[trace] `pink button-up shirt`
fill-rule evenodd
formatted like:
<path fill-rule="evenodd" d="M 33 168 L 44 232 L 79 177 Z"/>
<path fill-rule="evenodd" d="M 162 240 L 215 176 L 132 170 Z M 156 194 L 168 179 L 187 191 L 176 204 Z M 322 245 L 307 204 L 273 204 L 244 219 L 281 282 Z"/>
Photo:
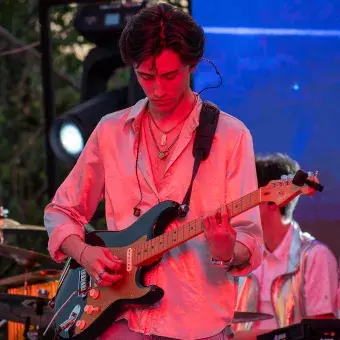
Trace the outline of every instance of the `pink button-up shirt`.
<path fill-rule="evenodd" d="M 237 232 L 237 241 L 243 244 L 250 250 L 251 256 L 248 266 L 233 273 L 227 273 L 225 269 L 213 266 L 204 235 L 200 235 L 165 254 L 160 264 L 148 272 L 145 278 L 145 283 L 158 285 L 164 289 L 165 295 L 161 301 L 147 309 L 135 308 L 125 313 L 124 317 L 133 331 L 182 339 L 197 339 L 211 336 L 219 332 L 232 321 L 236 300 L 237 289 L 234 279 L 234 275 L 245 275 L 259 266 L 262 256 L 262 234 L 258 207 L 231 219 L 231 223 Z M 137 142 L 141 125 L 141 118 L 148 100 L 143 99 L 130 108 L 104 116 L 89 139 L 77 163 L 67 178 L 58 190 L 51 204 L 45 208 L 45 225 L 50 236 L 49 249 L 51 256 L 58 262 L 66 257 L 60 250 L 60 246 L 67 237 L 74 234 L 84 239 L 84 226 L 91 218 L 100 200 L 105 196 L 106 216 L 108 230 L 119 231 L 129 227 L 137 219 L 133 214 L 133 207 L 141 200 L 135 173 Z M 249 193 L 257 189 L 257 184 L 252 139 L 248 130 L 242 122 L 227 114 L 221 113 L 218 126 L 209 157 L 201 165 L 193 186 L 190 210 L 186 218 L 174 222 L 168 226 L 168 230 L 202 216 L 208 211 L 215 211 L 218 207 Z M 199 100 L 191 115 L 185 122 L 180 137 L 175 146 L 158 190 L 154 182 L 149 158 L 143 147 L 145 140 L 141 137 L 141 152 L 139 156 L 138 170 L 143 197 L 143 201 L 140 207 L 143 214 L 160 201 L 173 200 L 181 203 L 190 182 L 194 159 L 192 154 L 194 133 L 199 121 L 199 113 L 203 102 Z"/>

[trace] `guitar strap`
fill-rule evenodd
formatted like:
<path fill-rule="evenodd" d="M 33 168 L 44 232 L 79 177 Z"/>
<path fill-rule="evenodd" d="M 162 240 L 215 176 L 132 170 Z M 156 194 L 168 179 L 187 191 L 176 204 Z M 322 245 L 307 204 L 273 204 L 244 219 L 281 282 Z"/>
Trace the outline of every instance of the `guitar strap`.
<path fill-rule="evenodd" d="M 204 101 L 201 108 L 199 124 L 196 130 L 196 133 L 193 148 L 194 163 L 191 180 L 187 191 L 182 203 L 179 208 L 179 217 L 185 217 L 189 210 L 190 201 L 192 190 L 194 180 L 198 172 L 200 165 L 202 161 L 206 160 L 209 155 L 211 149 L 212 143 L 218 123 L 220 111 L 218 107 L 214 104 L 208 101 Z"/>

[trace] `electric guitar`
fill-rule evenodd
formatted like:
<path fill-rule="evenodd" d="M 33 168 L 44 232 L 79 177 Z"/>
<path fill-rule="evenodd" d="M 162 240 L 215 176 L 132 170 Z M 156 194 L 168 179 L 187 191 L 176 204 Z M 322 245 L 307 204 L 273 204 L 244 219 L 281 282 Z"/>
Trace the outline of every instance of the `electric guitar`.
<path fill-rule="evenodd" d="M 135 306 L 147 306 L 157 302 L 163 297 L 164 291 L 159 286 L 143 286 L 143 276 L 146 270 L 159 262 L 163 254 L 175 247 L 199 235 L 204 231 L 201 217 L 167 232 L 164 232 L 168 224 L 178 216 L 179 204 L 173 201 L 163 201 L 151 209 L 128 228 L 122 231 L 96 231 L 86 234 L 86 242 L 91 245 L 108 247 L 112 254 L 117 255 L 123 262 L 122 269 L 123 279 L 109 287 L 100 287 L 90 278 L 85 269 L 72 259 L 68 260 L 60 279 L 59 286 L 54 303 L 54 324 L 56 333 L 59 339 L 94 339 L 106 330 L 121 314 L 125 309 Z M 308 177 L 307 173 L 300 171 L 293 177 L 270 181 L 268 185 L 228 204 L 222 208 L 227 210 L 230 219 L 264 202 L 272 202 L 281 207 L 300 194 L 311 195 L 318 191 L 322 191 L 323 187 L 318 182 L 315 177 Z"/>

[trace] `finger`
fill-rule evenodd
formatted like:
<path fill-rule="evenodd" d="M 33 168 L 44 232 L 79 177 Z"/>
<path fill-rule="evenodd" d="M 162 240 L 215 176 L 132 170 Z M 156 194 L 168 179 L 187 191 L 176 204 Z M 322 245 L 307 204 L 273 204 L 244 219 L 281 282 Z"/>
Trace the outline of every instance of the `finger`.
<path fill-rule="evenodd" d="M 110 269 L 108 270 L 117 271 L 121 269 L 121 262 L 115 262 L 111 260 L 106 257 L 104 257 L 100 259 L 100 260 L 104 267 Z"/>
<path fill-rule="evenodd" d="M 100 286 L 111 286 L 116 283 L 120 281 L 122 279 L 122 275 L 114 275 L 115 277 L 113 280 L 109 281 L 104 280 L 102 279 L 96 282 Z"/>
<path fill-rule="evenodd" d="M 114 283 L 122 279 L 122 275 L 120 274 L 110 274 L 106 272 L 102 275 L 103 280 L 109 282 Z"/>
<path fill-rule="evenodd" d="M 95 281 L 96 282 L 101 285 L 107 285 L 108 282 L 109 284 L 109 285 L 121 279 L 123 275 L 119 274 L 112 274 L 106 271 L 104 267 L 98 264 L 97 263 L 96 269 L 92 271 L 91 276 Z"/>
<path fill-rule="evenodd" d="M 117 262 L 122 264 L 123 262 L 122 260 L 117 257 L 117 256 L 112 254 L 110 250 L 111 249 L 106 248 L 102 248 L 107 258 L 111 260 L 112 261 Z"/>
<path fill-rule="evenodd" d="M 113 283 L 112 282 L 101 279 L 99 280 L 96 281 L 96 282 L 98 286 L 109 287 L 107 286 L 112 286 Z"/>
<path fill-rule="evenodd" d="M 227 230 L 232 233 L 236 233 L 235 228 L 233 227 L 228 219 L 224 219 L 226 220 L 223 220 L 222 224 L 224 224 L 226 230 Z"/>
<path fill-rule="evenodd" d="M 222 223 L 222 218 L 221 213 L 218 209 L 215 214 L 215 218 L 217 225 L 221 225 Z"/>
<path fill-rule="evenodd" d="M 121 278 L 123 276 L 120 274 L 111 274 L 105 271 L 105 272 L 102 273 L 100 277 L 101 277 L 102 280 L 109 282 L 113 282 L 117 281 L 117 278 Z"/>
<path fill-rule="evenodd" d="M 212 218 L 211 216 L 207 216 L 202 220 L 204 221 L 202 221 L 206 231 L 208 231 L 212 229 L 212 224 L 211 226 Z"/>

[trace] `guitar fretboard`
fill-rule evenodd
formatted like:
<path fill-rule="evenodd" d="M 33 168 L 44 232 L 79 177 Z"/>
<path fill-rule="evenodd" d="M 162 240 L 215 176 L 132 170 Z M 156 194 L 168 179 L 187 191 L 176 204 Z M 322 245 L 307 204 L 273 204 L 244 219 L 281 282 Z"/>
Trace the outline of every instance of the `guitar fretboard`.
<path fill-rule="evenodd" d="M 156 258 L 175 247 L 199 235 L 204 232 L 203 222 L 203 218 L 198 218 L 156 237 L 133 249 L 134 257 L 134 264 L 139 265 L 153 258 Z M 219 210 L 222 214 L 226 208 L 228 217 L 231 218 L 236 216 L 260 204 L 261 200 L 260 189 L 259 189 L 241 198 L 231 202 L 217 210 Z"/>

